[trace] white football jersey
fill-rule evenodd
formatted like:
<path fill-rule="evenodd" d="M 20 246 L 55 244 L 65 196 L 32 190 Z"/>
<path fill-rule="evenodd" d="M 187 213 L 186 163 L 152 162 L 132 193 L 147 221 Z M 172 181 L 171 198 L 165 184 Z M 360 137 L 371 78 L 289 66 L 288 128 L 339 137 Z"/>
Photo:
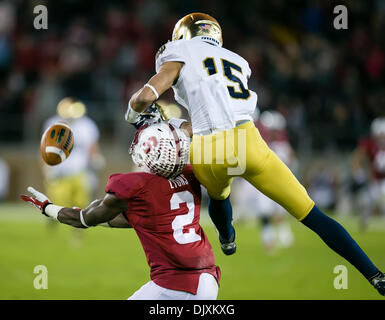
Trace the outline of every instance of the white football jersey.
<path fill-rule="evenodd" d="M 208 134 L 233 128 L 238 120 L 251 120 L 257 104 L 257 94 L 249 89 L 247 84 L 251 71 L 247 61 L 237 54 L 222 47 L 218 41 L 209 37 L 201 36 L 186 40 L 180 40 L 169 42 L 160 48 L 156 57 L 156 73 L 162 64 L 169 61 L 182 62 L 184 63 L 177 81 L 172 87 L 175 95 L 175 100 L 188 110 L 191 120 L 194 134 Z"/>

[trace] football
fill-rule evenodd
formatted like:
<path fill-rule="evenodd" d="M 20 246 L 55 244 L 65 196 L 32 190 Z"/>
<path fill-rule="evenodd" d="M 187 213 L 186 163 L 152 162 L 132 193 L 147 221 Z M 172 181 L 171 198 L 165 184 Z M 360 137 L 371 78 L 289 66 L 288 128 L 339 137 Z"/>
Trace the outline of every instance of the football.
<path fill-rule="evenodd" d="M 69 157 L 74 145 L 74 136 L 72 130 L 68 124 L 63 122 L 55 123 L 46 129 L 41 138 L 40 147 L 41 155 L 44 161 L 50 166 L 54 166 L 59 164 Z"/>

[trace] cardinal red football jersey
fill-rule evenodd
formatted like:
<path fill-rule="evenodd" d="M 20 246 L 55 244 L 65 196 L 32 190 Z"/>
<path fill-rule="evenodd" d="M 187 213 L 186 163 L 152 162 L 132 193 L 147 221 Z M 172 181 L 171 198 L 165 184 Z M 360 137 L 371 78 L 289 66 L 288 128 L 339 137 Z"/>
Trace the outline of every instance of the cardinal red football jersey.
<path fill-rule="evenodd" d="M 371 170 L 374 178 L 378 180 L 385 179 L 385 148 L 379 146 L 375 140 L 371 138 L 365 138 L 360 141 L 359 146 L 366 153 L 370 160 Z"/>
<path fill-rule="evenodd" d="M 128 208 L 125 214 L 128 220 L 137 233 L 142 245 L 151 270 L 150 277 L 158 285 L 169 289 L 185 291 L 196 294 L 200 274 L 204 272 L 212 274 L 219 283 L 220 275 L 220 269 L 216 266 L 212 248 L 203 230 L 199 224 L 200 215 L 201 195 L 200 185 L 193 174 L 191 166 L 187 166 L 183 172 L 176 179 L 169 180 L 153 174 L 142 172 L 136 172 L 110 175 L 105 191 L 127 202 Z"/>

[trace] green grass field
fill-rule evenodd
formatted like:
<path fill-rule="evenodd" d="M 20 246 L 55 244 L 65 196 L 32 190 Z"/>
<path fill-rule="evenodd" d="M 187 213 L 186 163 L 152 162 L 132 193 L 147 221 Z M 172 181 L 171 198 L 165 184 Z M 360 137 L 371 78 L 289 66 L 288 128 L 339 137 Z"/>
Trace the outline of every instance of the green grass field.
<path fill-rule="evenodd" d="M 21 204 L 2 204 L 0 208 L 0 299 L 125 299 L 141 286 L 149 280 L 149 270 L 139 241 L 134 231 L 130 229 L 121 230 L 98 227 L 87 230 L 76 230 L 68 226 L 57 224 L 49 227 L 47 219 L 31 207 Z M 208 221 L 207 213 L 202 212 L 202 224 L 212 244 L 217 262 L 222 271 L 222 279 L 218 299 L 238 300 L 279 299 L 383 299 L 354 268 L 334 253 L 314 234 L 292 218 L 290 219 L 296 238 L 293 247 L 281 250 L 272 255 L 268 255 L 264 252 L 259 236 L 259 228 L 254 221 L 236 225 L 238 250 L 234 256 L 226 256 L 221 253 L 213 225 Z M 373 219 L 367 232 L 359 234 L 355 218 L 338 218 L 380 269 L 385 270 L 385 220 Z M 333 272 L 334 266 L 343 264 L 348 268 L 348 290 L 336 290 L 333 285 L 333 281 L 336 276 Z M 33 285 L 35 275 L 33 271 L 36 265 L 45 265 L 48 269 L 48 290 L 36 290 Z"/>

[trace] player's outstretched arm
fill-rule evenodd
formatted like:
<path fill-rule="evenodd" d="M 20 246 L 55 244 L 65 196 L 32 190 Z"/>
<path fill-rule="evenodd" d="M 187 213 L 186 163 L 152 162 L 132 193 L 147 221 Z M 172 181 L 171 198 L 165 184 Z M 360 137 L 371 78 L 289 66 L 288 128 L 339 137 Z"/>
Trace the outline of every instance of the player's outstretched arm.
<path fill-rule="evenodd" d="M 116 228 L 132 228 L 132 227 L 128 220 L 124 215 L 124 213 L 120 213 L 115 217 L 107 222 L 99 224 L 98 225 L 107 227 Z M 103 199 L 99 199 L 95 200 L 90 204 L 86 210 L 90 211 L 90 212 L 95 209 L 99 206 L 102 205 Z"/>
<path fill-rule="evenodd" d="M 127 209 L 127 203 L 110 194 L 106 194 L 103 200 L 94 200 L 86 209 L 61 207 L 54 204 L 48 199 L 48 197 L 31 187 L 27 189 L 33 196 L 28 196 L 22 195 L 21 199 L 33 205 L 41 211 L 45 215 L 59 221 L 59 222 L 79 228 L 85 228 L 98 225 L 112 221 L 119 215 Z M 114 226 L 118 227 L 120 220 L 116 220 Z M 128 227 L 126 223 L 124 227 Z"/>
<path fill-rule="evenodd" d="M 137 117 L 140 113 L 144 111 L 155 101 L 167 90 L 175 83 L 179 76 L 180 71 L 183 67 L 183 63 L 179 62 L 165 62 L 160 68 L 157 74 L 156 74 L 139 90 L 133 94 L 129 102 L 128 107 L 125 118 L 128 122 L 132 123 L 136 122 Z"/>
<path fill-rule="evenodd" d="M 90 204 L 87 208 L 79 211 L 78 209 L 66 208 L 61 209 L 58 214 L 57 219 L 59 222 L 77 227 L 88 227 L 95 226 L 107 223 L 112 220 L 116 218 L 120 213 L 124 212 L 127 208 L 126 202 L 123 201 L 111 194 L 106 194 L 103 200 L 96 200 Z M 49 206 L 47 209 L 49 210 Z"/>

